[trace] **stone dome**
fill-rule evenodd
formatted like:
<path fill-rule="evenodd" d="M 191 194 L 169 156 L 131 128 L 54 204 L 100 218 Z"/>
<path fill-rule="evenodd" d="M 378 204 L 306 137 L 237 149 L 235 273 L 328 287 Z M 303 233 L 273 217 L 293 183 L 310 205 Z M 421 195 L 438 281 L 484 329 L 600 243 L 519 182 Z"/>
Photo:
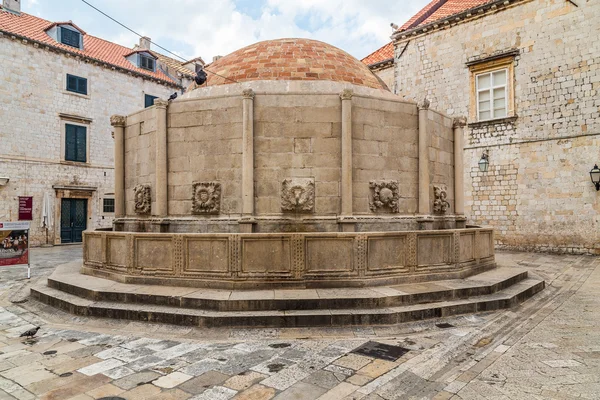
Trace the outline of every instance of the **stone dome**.
<path fill-rule="evenodd" d="M 291 38 L 285 39 L 270 40 L 256 43 L 238 50 L 213 62 L 207 69 L 221 76 L 209 73 L 207 85 L 211 86 L 229 84 L 236 82 L 242 82 L 262 80 L 316 80 L 345 82 L 360 86 L 388 90 L 387 86 L 360 61 L 337 47 L 316 40 Z"/>

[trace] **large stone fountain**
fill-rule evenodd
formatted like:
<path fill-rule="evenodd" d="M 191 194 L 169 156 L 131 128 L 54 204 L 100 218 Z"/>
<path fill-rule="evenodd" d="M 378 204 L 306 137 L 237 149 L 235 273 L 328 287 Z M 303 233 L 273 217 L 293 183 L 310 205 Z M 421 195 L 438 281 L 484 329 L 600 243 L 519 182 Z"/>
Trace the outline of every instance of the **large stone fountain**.
<path fill-rule="evenodd" d="M 213 62 L 207 85 L 193 88 L 172 103 L 157 99 L 154 106 L 127 116 L 112 116 L 115 142 L 115 230 L 84 232 L 84 265 L 61 265 L 48 279 L 48 285 L 31 289 L 37 299 L 77 314 L 193 325 L 294 326 L 367 324 L 389 324 L 418 319 L 511 307 L 545 287 L 542 280 L 530 279 L 525 269 L 495 266 L 493 230 L 466 226 L 463 211 L 462 147 L 464 119 L 453 119 L 430 109 L 427 100 L 417 105 L 392 94 L 365 65 L 337 48 L 313 40 L 289 39 L 256 43 Z"/>
<path fill-rule="evenodd" d="M 417 105 L 394 95 L 366 66 L 341 50 L 321 42 L 302 39 L 284 39 L 258 43 L 235 52 L 211 64 L 208 84 L 191 89 L 177 101 L 155 100 L 155 106 L 127 116 L 112 116 L 115 141 L 115 232 L 86 232 L 84 272 L 122 281 L 216 287 L 330 286 L 371 285 L 462 277 L 494 266 L 493 233 L 491 229 L 465 228 L 463 204 L 462 149 L 464 119 L 453 119 L 430 109 L 427 99 Z"/>

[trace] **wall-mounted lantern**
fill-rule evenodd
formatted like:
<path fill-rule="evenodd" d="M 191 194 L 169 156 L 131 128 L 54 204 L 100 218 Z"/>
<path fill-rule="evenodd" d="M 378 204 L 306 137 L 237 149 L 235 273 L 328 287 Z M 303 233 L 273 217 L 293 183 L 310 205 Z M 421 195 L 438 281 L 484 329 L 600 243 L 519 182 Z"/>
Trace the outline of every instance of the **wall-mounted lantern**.
<path fill-rule="evenodd" d="M 483 154 L 482 154 L 481 158 L 478 163 L 479 168 L 481 172 L 486 172 L 488 171 L 489 163 L 489 154 L 488 150 L 484 150 Z"/>
<path fill-rule="evenodd" d="M 596 163 L 590 172 L 590 175 L 591 179 L 594 184 L 597 191 L 600 191 L 600 170 L 597 165 Z"/>

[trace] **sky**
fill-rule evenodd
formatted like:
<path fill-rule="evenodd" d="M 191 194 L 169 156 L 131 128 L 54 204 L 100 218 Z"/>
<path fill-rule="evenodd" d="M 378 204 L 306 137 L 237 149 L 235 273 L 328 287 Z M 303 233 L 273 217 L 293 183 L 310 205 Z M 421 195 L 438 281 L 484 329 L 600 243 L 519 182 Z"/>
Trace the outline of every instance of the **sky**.
<path fill-rule="evenodd" d="M 140 34 L 150 37 L 153 41 L 187 60 L 199 56 L 209 63 L 215 55 L 225 55 L 240 48 L 258 41 L 289 37 L 311 38 L 332 44 L 361 59 L 388 42 L 392 33 L 391 22 L 401 25 L 431 0 L 85 0 Z M 22 0 L 22 11 L 55 22 L 72 21 L 87 33 L 129 47 L 139 42 L 139 37 L 107 18 L 80 0 Z M 157 47 L 152 48 L 165 54 Z"/>

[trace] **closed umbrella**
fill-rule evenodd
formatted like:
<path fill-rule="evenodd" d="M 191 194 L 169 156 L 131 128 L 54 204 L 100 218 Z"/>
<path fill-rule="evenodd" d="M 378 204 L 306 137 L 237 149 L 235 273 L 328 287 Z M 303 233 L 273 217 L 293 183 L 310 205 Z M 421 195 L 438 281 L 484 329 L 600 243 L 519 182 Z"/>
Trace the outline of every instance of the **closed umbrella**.
<path fill-rule="evenodd" d="M 41 223 L 41 227 L 46 229 L 46 244 L 48 244 L 48 230 L 52 227 L 53 223 L 53 213 L 51 201 L 52 201 L 50 195 L 45 191 L 42 204 Z"/>

